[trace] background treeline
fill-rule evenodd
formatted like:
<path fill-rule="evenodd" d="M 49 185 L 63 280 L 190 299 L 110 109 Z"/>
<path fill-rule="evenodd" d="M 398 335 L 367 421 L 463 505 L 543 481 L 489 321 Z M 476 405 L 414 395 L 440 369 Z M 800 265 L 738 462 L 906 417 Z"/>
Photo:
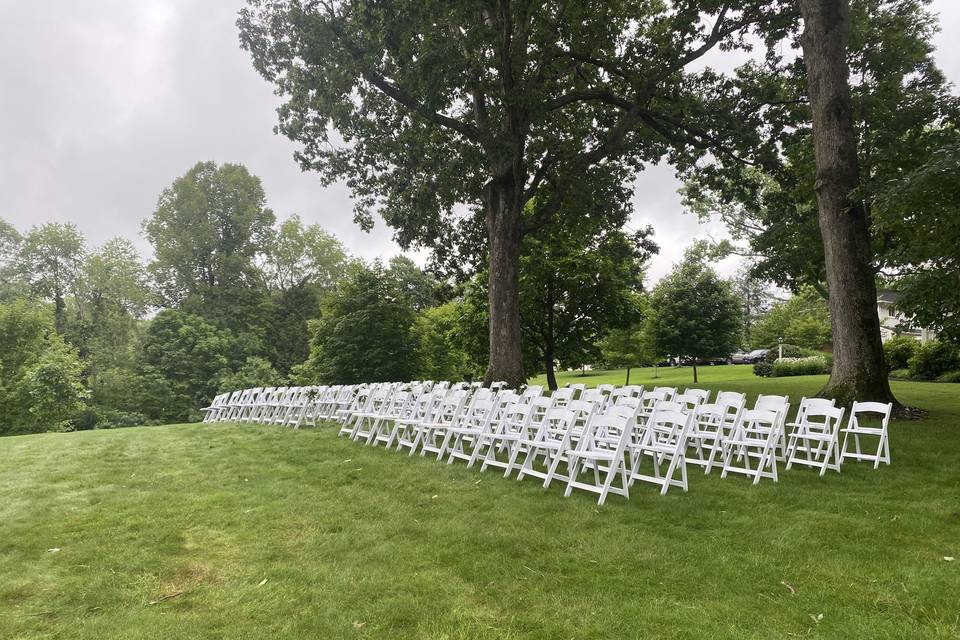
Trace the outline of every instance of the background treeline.
<path fill-rule="evenodd" d="M 435 277 L 404 256 L 367 263 L 352 257 L 334 236 L 293 216 L 280 221 L 267 206 L 261 182 L 240 165 L 200 162 L 161 193 L 155 212 L 143 223 L 143 234 L 153 249 L 148 262 L 128 239 L 117 238 L 92 248 L 73 224 L 49 223 L 19 230 L 0 220 L 0 434 L 57 429 L 84 429 L 191 420 L 217 391 L 256 385 L 438 378 L 464 379 L 481 375 L 486 365 L 487 333 L 485 270 L 481 264 L 470 277 Z M 598 361 L 600 340 L 611 327 L 628 324 L 640 316 L 644 264 L 655 249 L 648 229 L 630 233 L 621 230 L 627 210 L 620 216 L 541 237 L 525 248 L 523 278 L 526 357 L 531 372 Z"/>

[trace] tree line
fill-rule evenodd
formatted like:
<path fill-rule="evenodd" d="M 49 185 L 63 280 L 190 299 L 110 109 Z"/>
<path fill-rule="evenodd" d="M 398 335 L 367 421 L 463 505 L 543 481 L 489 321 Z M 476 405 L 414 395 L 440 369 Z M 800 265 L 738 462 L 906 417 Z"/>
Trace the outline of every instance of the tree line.
<path fill-rule="evenodd" d="M 162 191 L 155 211 L 143 224 L 143 234 L 152 247 L 153 258 L 146 264 L 128 239 L 116 238 L 92 248 L 74 224 L 51 222 L 20 231 L 0 220 L 0 432 L 17 432 L 65 428 L 91 428 L 189 420 L 218 391 L 261 385 L 335 383 L 390 380 L 479 378 L 486 368 L 488 323 L 485 270 L 463 280 L 426 271 L 405 256 L 369 263 L 353 258 L 335 237 L 293 215 L 279 222 L 269 207 L 260 180 L 240 165 L 200 162 Z M 597 361 L 600 341 L 610 328 L 634 321 L 642 311 L 644 265 L 655 250 L 651 228 L 629 233 L 621 229 L 629 211 L 622 196 L 620 217 L 603 225 L 588 224 L 528 241 L 524 248 L 524 370 L 533 373 Z"/>

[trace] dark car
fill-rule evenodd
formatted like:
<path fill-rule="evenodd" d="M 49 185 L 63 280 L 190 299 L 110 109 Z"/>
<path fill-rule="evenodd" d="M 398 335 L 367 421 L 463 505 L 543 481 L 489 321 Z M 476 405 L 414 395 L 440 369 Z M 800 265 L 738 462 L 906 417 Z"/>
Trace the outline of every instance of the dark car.
<path fill-rule="evenodd" d="M 769 349 L 758 349 L 745 353 L 739 352 L 731 356 L 733 364 L 754 364 L 764 359 L 765 356 L 769 353 Z"/>

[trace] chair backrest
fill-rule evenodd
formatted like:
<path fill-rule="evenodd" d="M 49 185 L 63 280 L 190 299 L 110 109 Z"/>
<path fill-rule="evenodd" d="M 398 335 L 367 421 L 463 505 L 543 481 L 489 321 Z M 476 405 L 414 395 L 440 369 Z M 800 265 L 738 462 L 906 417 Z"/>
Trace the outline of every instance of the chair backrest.
<path fill-rule="evenodd" d="M 638 397 L 626 395 L 622 395 L 614 399 L 613 406 L 628 406 L 637 409 L 641 403 L 641 399 Z"/>
<path fill-rule="evenodd" d="M 616 385 L 610 384 L 600 384 L 595 388 L 606 395 L 610 394 L 616 389 Z"/>
<path fill-rule="evenodd" d="M 710 392 L 709 390 L 700 389 L 694 388 L 686 388 L 682 395 L 689 397 L 695 397 L 699 398 L 701 403 L 705 403 L 709 402 Z"/>
<path fill-rule="evenodd" d="M 778 411 L 789 405 L 789 396 L 771 395 L 766 395 L 760 394 L 754 404 L 753 410 L 767 410 Z"/>
<path fill-rule="evenodd" d="M 779 435 L 779 431 L 782 420 L 782 409 L 755 409 L 743 410 L 737 426 L 738 435 L 756 439 L 766 439 L 770 442 L 776 440 Z"/>
<path fill-rule="evenodd" d="M 670 406 L 669 402 L 659 404 L 654 412 L 647 422 L 644 434 L 644 443 L 653 445 L 666 446 L 678 446 L 683 450 L 690 427 L 693 423 L 694 417 L 693 413 L 680 411 Z"/>
<path fill-rule="evenodd" d="M 808 405 L 803 414 L 802 422 L 806 425 L 813 424 L 818 428 L 830 433 L 838 431 L 840 423 L 843 417 L 845 411 L 845 407 L 838 407 L 821 403 L 817 403 L 813 405 Z"/>
<path fill-rule="evenodd" d="M 580 395 L 586 390 L 586 385 L 582 383 L 567 383 L 566 388 L 572 389 L 574 393 L 574 397 L 579 399 Z"/>
<path fill-rule="evenodd" d="M 555 405 L 563 407 L 573 399 L 575 390 L 569 387 L 566 387 L 555 390 L 551 395 Z"/>
<path fill-rule="evenodd" d="M 670 402 L 682 405 L 684 413 L 695 411 L 696 407 L 704 402 L 703 396 L 696 394 L 690 394 L 685 391 L 684 393 L 675 395 Z"/>
<path fill-rule="evenodd" d="M 880 420 L 881 427 L 886 433 L 891 418 L 893 407 L 892 403 L 885 404 L 876 402 L 858 402 L 854 401 L 849 416 L 849 424 L 851 428 L 856 428 L 860 426 L 859 423 L 860 419 L 865 417 Z"/>
<path fill-rule="evenodd" d="M 677 390 L 673 387 L 658 386 L 651 390 L 655 393 L 662 394 L 662 399 L 670 400 L 676 394 Z"/>
<path fill-rule="evenodd" d="M 592 402 L 602 406 L 606 403 L 607 397 L 600 389 L 587 389 L 582 392 L 579 399 L 582 400 Z"/>
<path fill-rule="evenodd" d="M 531 385 L 526 387 L 523 391 L 521 395 L 521 400 L 528 401 L 533 398 L 540 397 L 543 392 L 543 387 L 540 385 Z"/>

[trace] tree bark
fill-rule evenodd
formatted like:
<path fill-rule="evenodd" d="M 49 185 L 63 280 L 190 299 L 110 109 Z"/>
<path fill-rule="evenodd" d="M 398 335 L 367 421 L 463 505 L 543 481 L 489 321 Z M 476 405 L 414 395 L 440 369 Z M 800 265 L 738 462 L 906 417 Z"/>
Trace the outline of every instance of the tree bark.
<path fill-rule="evenodd" d="M 555 344 L 556 340 L 554 322 L 554 303 L 551 284 L 548 291 L 546 312 L 547 316 L 547 324 L 544 348 L 544 355 L 548 387 L 552 392 L 558 388 L 555 373 L 554 361 L 555 353 Z"/>
<path fill-rule="evenodd" d="M 807 73 L 817 171 L 815 185 L 824 250 L 834 349 L 833 369 L 827 384 L 819 393 L 847 406 L 855 400 L 889 402 L 895 400 L 890 389 L 883 357 L 868 219 L 863 203 L 853 193 L 859 185 L 857 142 L 852 119 L 846 50 L 849 33 L 849 0 L 797 0 L 805 24 L 801 41 Z"/>
<path fill-rule="evenodd" d="M 518 185 L 511 175 L 492 180 L 486 185 L 485 194 L 486 223 L 489 246 L 489 362 L 484 381 L 487 386 L 496 381 L 503 381 L 513 388 L 518 388 L 526 382 L 522 361 L 519 302 L 519 269 L 521 230 L 520 226 L 521 196 L 522 185 Z"/>
<path fill-rule="evenodd" d="M 693 381 L 695 384 L 698 383 L 698 373 L 696 361 L 696 360 L 695 356 L 692 361 L 693 371 Z"/>
<path fill-rule="evenodd" d="M 630 378 L 631 368 L 632 367 L 628 366 L 626 368 L 626 375 L 625 386 L 629 386 L 630 382 Z"/>
<path fill-rule="evenodd" d="M 553 357 L 553 350 L 552 346 L 548 346 L 545 350 L 545 362 L 547 383 L 549 390 L 553 391 L 558 389 L 558 384 L 556 378 Z"/>

